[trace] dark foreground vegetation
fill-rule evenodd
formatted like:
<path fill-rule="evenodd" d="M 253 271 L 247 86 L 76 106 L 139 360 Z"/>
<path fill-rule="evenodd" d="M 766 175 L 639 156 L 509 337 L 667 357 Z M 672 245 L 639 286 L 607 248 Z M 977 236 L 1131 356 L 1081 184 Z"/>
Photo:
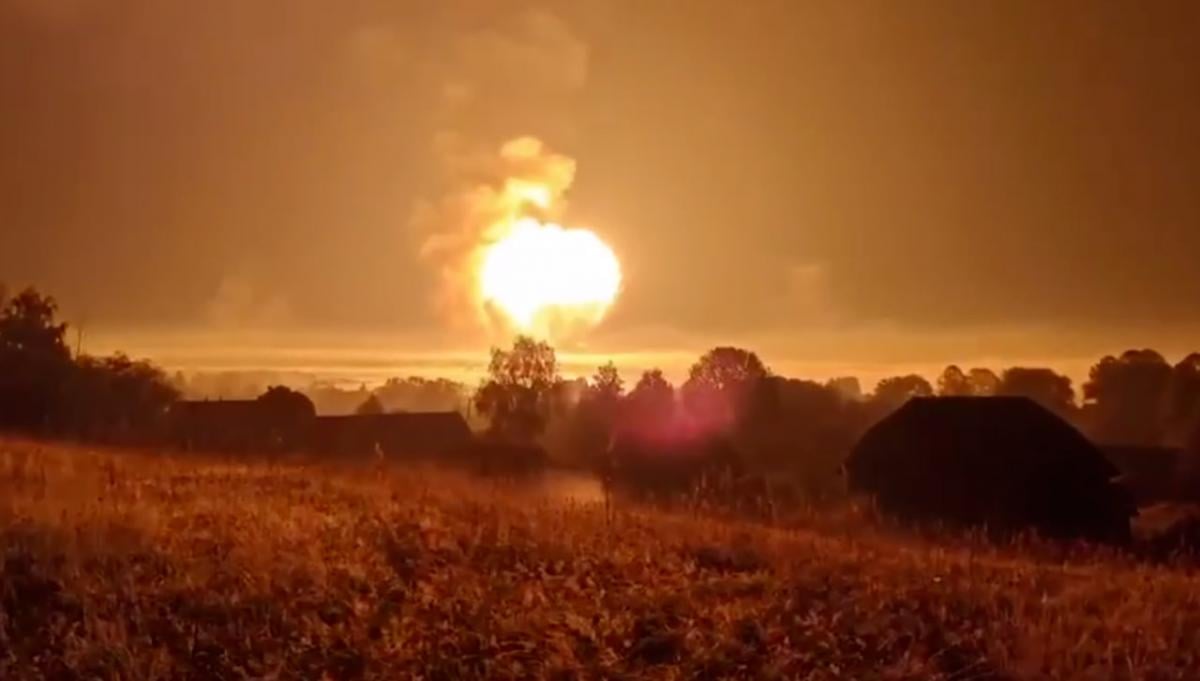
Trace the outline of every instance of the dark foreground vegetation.
<path fill-rule="evenodd" d="M 0 440 L 0 676 L 7 679 L 276 678 L 573 679 L 627 678 L 928 679 L 1192 679 L 1200 665 L 1200 585 L 1192 568 L 1146 564 L 1096 549 L 987 544 L 961 537 L 896 535 L 848 509 L 796 516 L 789 530 L 568 499 L 560 489 L 505 484 L 433 471 L 364 472 L 311 466 L 212 461 L 177 455 L 105 451 Z"/>

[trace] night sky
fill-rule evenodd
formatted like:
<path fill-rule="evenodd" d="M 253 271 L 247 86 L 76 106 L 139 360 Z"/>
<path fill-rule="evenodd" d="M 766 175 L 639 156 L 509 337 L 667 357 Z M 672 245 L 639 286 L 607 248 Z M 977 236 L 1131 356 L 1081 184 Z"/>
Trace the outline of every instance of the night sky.
<path fill-rule="evenodd" d="M 1064 365 L 1137 344 L 1177 355 L 1200 344 L 1200 4 L 1179 2 L 686 2 L 563 2 L 413 2 L 294 0 L 286 4 L 237 0 L 0 0 L 0 280 L 10 287 L 33 283 L 57 295 L 69 320 L 83 320 L 95 338 L 169 360 L 219 328 L 231 353 L 242 330 L 256 329 L 332 349 L 362 347 L 364 338 L 396 338 L 391 347 L 415 352 L 483 348 L 496 339 L 445 310 L 445 266 L 423 248 L 444 224 L 418 217 L 447 196 L 495 178 L 461 159 L 491 154 L 513 136 L 532 135 L 576 164 L 564 220 L 592 228 L 613 246 L 625 271 L 623 294 L 607 319 L 573 346 L 600 353 L 684 352 L 732 341 L 760 349 L 768 362 L 797 372 L 977 361 L 1042 361 Z"/>

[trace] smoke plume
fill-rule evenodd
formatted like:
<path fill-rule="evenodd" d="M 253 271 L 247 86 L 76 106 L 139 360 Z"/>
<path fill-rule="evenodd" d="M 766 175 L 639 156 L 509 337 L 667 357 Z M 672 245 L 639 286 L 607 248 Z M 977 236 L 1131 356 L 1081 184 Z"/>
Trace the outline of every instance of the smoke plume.
<path fill-rule="evenodd" d="M 492 334 L 508 331 L 504 319 L 487 308 L 479 293 L 477 275 L 483 252 L 521 219 L 532 218 L 542 223 L 561 220 L 566 207 L 565 196 L 575 177 L 575 159 L 551 148 L 546 139 L 569 139 L 572 102 L 587 80 L 588 48 L 561 18 L 544 10 L 529 10 L 509 16 L 489 16 L 485 28 L 458 27 L 431 66 L 439 83 L 439 124 L 431 145 L 440 174 L 432 197 L 417 204 L 412 223 L 422 237 L 421 254 L 439 271 L 441 282 L 437 305 L 454 324 L 481 326 Z"/>

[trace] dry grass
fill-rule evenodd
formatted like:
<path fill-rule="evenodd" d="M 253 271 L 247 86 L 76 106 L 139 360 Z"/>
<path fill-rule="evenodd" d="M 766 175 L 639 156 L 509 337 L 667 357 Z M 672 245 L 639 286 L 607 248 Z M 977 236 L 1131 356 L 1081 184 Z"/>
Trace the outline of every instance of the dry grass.
<path fill-rule="evenodd" d="M 0 678 L 350 678 L 445 679 L 778 678 L 783 679 L 1200 678 L 1200 581 L 1191 574 L 1091 554 L 1066 564 L 1003 551 L 904 539 L 847 524 L 832 528 L 783 530 L 627 509 L 608 516 L 600 504 L 579 505 L 549 496 L 441 473 L 370 474 L 297 466 L 237 465 L 0 440 L 0 540 L 5 558 L 0 581 Z"/>

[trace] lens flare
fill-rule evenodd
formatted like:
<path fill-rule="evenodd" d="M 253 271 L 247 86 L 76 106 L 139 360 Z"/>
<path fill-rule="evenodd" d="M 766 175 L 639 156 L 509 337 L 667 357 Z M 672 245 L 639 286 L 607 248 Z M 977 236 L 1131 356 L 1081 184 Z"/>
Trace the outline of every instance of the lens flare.
<path fill-rule="evenodd" d="M 533 331 L 542 323 L 556 321 L 596 323 L 603 317 L 619 292 L 622 274 L 618 260 L 611 248 L 592 232 L 585 229 L 570 229 L 554 224 L 544 224 L 533 218 L 523 218 L 516 221 L 506 235 L 488 246 L 483 255 L 479 278 L 481 296 L 485 303 L 496 306 L 521 331 Z"/>

